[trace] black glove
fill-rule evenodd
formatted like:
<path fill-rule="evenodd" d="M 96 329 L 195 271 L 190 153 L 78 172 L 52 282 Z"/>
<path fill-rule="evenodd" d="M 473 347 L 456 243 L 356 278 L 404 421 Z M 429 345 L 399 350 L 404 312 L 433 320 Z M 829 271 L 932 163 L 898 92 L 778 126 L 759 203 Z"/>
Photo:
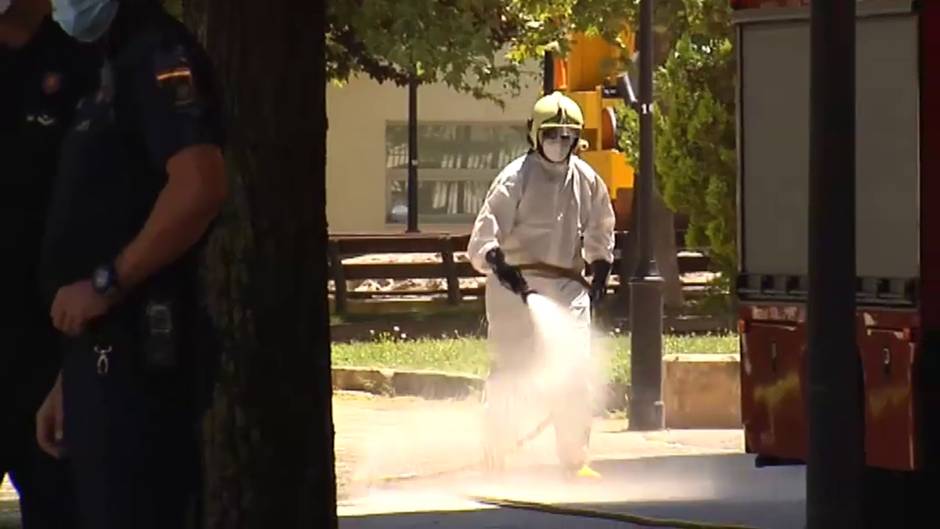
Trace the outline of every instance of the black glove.
<path fill-rule="evenodd" d="M 494 248 L 486 253 L 485 259 L 491 266 L 499 281 L 504 287 L 521 296 L 525 299 L 530 290 L 519 268 L 507 264 L 505 260 L 505 256 L 502 250 L 498 248 Z"/>
<path fill-rule="evenodd" d="M 592 274 L 592 284 L 590 292 L 590 297 L 593 305 L 598 305 L 606 297 L 607 283 L 611 270 L 611 263 L 605 260 L 598 260 L 591 263 L 590 267 Z"/>

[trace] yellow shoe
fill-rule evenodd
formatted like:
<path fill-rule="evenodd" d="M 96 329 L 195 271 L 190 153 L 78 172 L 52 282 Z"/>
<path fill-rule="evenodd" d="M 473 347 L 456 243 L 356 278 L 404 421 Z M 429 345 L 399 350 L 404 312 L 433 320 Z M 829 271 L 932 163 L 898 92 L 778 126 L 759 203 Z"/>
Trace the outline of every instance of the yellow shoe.
<path fill-rule="evenodd" d="M 585 464 L 581 468 L 576 474 L 576 477 L 580 478 L 589 479 L 601 479 L 602 475 L 598 472 L 591 468 L 589 465 Z"/>

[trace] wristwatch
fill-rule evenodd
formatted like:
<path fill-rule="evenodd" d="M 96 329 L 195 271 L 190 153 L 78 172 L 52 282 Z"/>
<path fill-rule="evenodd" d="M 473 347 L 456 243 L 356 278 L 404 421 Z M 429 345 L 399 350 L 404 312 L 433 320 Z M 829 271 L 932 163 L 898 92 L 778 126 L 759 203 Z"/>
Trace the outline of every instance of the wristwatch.
<path fill-rule="evenodd" d="M 117 271 L 114 263 L 110 263 L 98 267 L 93 271 L 92 278 L 92 285 L 94 290 L 99 294 L 106 297 L 115 294 L 119 289 L 119 284 Z"/>

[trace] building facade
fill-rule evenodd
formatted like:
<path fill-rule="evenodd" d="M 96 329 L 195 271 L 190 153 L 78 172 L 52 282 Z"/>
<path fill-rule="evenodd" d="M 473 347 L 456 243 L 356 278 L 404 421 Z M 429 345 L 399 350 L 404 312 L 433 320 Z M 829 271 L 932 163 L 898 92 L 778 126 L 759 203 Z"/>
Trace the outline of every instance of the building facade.
<path fill-rule="evenodd" d="M 419 224 L 422 232 L 468 232 L 491 182 L 503 166 L 527 151 L 526 124 L 531 107 L 541 91 L 540 80 L 529 76 L 519 97 L 504 96 L 504 108 L 492 102 L 478 100 L 438 84 L 419 87 L 418 95 L 419 141 Z M 334 234 L 404 232 L 407 216 L 408 110 L 408 90 L 390 83 L 381 84 L 360 76 L 343 86 L 328 86 L 327 97 L 329 126 L 327 149 L 327 209 L 330 232 Z"/>

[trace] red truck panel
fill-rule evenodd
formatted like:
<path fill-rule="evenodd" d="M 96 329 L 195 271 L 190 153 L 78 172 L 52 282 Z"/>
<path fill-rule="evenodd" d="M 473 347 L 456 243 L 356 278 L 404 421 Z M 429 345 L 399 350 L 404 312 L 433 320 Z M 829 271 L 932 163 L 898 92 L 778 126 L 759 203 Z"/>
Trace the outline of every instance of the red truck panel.
<path fill-rule="evenodd" d="M 807 424 L 805 414 L 805 331 L 805 320 L 803 308 L 795 306 L 751 306 L 742 310 L 741 364 L 742 374 L 742 415 L 748 452 L 781 458 L 805 460 L 807 452 Z"/>
<path fill-rule="evenodd" d="M 742 412 L 747 448 L 750 453 L 786 459 L 807 460 L 808 425 L 806 414 L 806 343 L 805 310 L 801 305 L 747 305 L 740 311 L 742 390 Z M 860 308 L 858 312 L 858 342 L 864 377 L 867 464 L 873 467 L 905 471 L 921 467 L 917 403 L 918 387 L 914 375 L 919 359 L 920 318 L 916 309 L 899 310 Z"/>
<path fill-rule="evenodd" d="M 920 350 L 917 343 L 919 317 L 916 311 L 892 311 L 859 309 L 858 344 L 862 361 L 865 390 L 865 414 L 867 463 L 873 467 L 903 471 L 917 469 L 920 465 L 917 423 L 915 409 L 915 393 L 914 370 Z"/>

